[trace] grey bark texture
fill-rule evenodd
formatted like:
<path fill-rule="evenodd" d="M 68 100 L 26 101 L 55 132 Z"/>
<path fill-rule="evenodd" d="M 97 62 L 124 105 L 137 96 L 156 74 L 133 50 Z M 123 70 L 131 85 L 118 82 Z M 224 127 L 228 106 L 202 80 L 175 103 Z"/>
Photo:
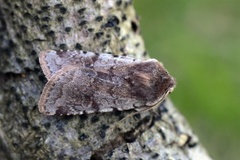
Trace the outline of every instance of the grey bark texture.
<path fill-rule="evenodd" d="M 44 0 L 40 1 L 22 0 L 0 0 L 0 114 L 0 160 L 39 159 L 68 159 L 72 160 L 83 159 L 160 159 L 164 160 L 171 159 L 193 159 L 206 160 L 210 159 L 182 115 L 176 110 L 170 100 L 165 101 L 151 110 L 135 114 L 131 111 L 103 113 L 75 116 L 45 116 L 39 113 L 37 103 L 43 87 L 46 81 L 38 62 L 38 53 L 43 50 L 50 49 L 73 49 L 97 52 L 109 52 L 120 55 L 126 54 L 138 58 L 147 58 L 142 38 L 140 34 L 139 25 L 131 0 Z"/>

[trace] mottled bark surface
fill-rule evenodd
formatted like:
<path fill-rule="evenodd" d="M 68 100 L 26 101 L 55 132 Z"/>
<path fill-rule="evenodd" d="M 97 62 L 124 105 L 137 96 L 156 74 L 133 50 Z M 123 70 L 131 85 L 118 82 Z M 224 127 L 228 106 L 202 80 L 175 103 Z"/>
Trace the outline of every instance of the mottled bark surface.
<path fill-rule="evenodd" d="M 48 0 L 38 1 L 0 0 L 0 78 L 0 159 L 7 159 L 96 159 L 206 159 L 210 159 L 184 119 L 168 100 L 151 110 L 130 116 L 134 111 L 104 113 L 76 116 L 45 116 L 39 113 L 37 103 L 46 80 L 39 66 L 38 53 L 43 50 L 50 49 L 73 49 L 98 52 L 109 52 L 120 55 L 126 54 L 138 58 L 147 58 L 142 38 L 139 32 L 139 24 L 131 0 L 66 0 L 58 1 Z"/>

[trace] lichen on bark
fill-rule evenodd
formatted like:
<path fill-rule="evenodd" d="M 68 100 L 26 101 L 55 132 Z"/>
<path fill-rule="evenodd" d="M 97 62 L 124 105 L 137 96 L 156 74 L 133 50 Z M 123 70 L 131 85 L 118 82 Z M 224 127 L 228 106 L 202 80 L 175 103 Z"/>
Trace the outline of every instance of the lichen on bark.
<path fill-rule="evenodd" d="M 132 115 L 133 111 L 103 113 L 75 116 L 45 116 L 39 113 L 37 103 L 46 80 L 39 66 L 38 53 L 43 50 L 50 49 L 73 49 L 97 52 L 107 52 L 119 55 L 127 55 L 139 58 L 147 58 L 146 52 L 140 32 L 138 19 L 135 13 L 131 0 L 82 0 L 56 1 L 50 0 L 36 1 L 0 0 L 0 36 L 1 40 L 0 47 L 0 65 L 1 69 L 0 74 L 0 156 L 4 159 L 118 159 L 122 158 L 131 159 L 200 159 L 199 155 L 204 159 L 210 159 L 187 124 L 185 120 L 168 100 L 151 110 Z"/>

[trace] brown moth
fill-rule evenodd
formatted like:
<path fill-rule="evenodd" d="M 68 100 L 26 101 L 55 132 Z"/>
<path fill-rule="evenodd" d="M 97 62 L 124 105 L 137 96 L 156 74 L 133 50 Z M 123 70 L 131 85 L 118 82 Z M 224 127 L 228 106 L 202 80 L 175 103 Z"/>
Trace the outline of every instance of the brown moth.
<path fill-rule="evenodd" d="M 104 112 L 110 112 L 114 110 L 128 110 L 130 109 L 141 110 L 149 108 L 162 101 L 167 96 L 169 92 L 172 92 L 175 86 L 175 81 L 168 73 L 161 63 L 154 59 L 151 59 L 144 61 L 124 56 L 118 56 L 118 57 L 105 53 L 98 53 L 79 51 L 60 51 L 48 50 L 40 53 L 39 58 L 41 67 L 48 81 L 44 88 L 38 104 L 40 112 L 46 115 L 71 115 L 87 113 Z"/>

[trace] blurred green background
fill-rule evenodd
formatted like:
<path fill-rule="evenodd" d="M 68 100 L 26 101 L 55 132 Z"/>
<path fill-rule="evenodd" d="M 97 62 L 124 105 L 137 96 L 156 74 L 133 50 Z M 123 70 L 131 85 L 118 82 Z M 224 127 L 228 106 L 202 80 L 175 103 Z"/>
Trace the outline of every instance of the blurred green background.
<path fill-rule="evenodd" d="M 199 136 L 202 143 L 214 159 L 223 160 L 240 160 L 240 96 L 240 0 L 198 0 L 194 1 L 190 0 L 182 0 L 178 1 L 168 0 L 135 0 L 134 4 L 136 11 L 140 18 L 141 30 L 147 50 L 151 56 L 158 59 L 163 62 L 168 71 L 177 79 L 177 87 L 171 95 L 172 100 L 178 108 L 188 120 L 196 134 Z"/>

